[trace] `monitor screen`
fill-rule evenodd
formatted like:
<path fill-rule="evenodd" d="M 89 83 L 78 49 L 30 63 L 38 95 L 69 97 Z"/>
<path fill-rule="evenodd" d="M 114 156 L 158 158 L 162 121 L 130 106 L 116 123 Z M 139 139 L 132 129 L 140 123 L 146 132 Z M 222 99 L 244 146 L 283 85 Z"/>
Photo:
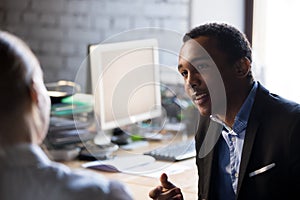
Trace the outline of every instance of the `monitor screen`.
<path fill-rule="evenodd" d="M 145 120 L 161 116 L 161 100 L 158 58 L 158 43 L 156 39 L 147 39 L 145 40 L 139 40 L 115 43 L 95 44 L 89 46 L 89 55 L 91 71 L 92 85 L 92 89 L 95 100 L 95 115 L 98 121 L 102 130 L 115 128 Z"/>

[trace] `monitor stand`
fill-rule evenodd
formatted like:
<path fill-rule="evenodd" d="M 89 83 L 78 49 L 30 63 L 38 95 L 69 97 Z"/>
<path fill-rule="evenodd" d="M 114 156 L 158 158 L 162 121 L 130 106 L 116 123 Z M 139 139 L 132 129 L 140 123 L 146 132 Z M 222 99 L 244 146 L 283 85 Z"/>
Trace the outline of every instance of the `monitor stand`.
<path fill-rule="evenodd" d="M 130 135 L 129 135 L 125 132 L 119 128 L 115 128 L 113 131 L 112 137 L 111 138 L 111 142 L 118 145 L 124 145 L 128 144 L 132 142 Z"/>

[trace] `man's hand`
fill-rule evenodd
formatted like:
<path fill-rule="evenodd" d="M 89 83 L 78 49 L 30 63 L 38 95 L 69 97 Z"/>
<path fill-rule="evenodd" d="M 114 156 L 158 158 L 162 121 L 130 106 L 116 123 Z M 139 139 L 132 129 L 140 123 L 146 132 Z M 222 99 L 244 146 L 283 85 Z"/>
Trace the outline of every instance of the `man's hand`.
<path fill-rule="evenodd" d="M 155 200 L 167 200 L 171 199 L 178 200 L 183 200 L 183 196 L 181 192 L 180 188 L 177 187 L 170 182 L 168 180 L 168 176 L 164 173 L 160 176 L 161 186 L 158 186 L 149 192 L 149 197 Z"/>

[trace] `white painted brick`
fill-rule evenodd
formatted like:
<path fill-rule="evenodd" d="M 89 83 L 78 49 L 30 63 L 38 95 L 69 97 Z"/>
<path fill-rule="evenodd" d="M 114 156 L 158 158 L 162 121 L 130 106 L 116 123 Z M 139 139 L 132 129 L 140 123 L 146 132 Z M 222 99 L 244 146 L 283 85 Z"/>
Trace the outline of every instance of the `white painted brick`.
<path fill-rule="evenodd" d="M 105 30 L 103 34 L 104 34 L 103 40 L 105 41 L 109 40 L 107 41 L 115 42 L 115 40 L 116 38 L 118 42 L 118 38 L 121 33 L 122 35 L 122 31 L 123 32 L 126 30 L 116 29 L 110 28 L 109 30 Z"/>
<path fill-rule="evenodd" d="M 60 80 L 74 81 L 74 76 L 72 71 L 68 71 L 65 67 L 61 67 L 58 71 L 56 68 L 56 71 L 53 67 L 49 66 L 45 66 L 44 72 L 44 76 L 48 77 L 46 78 L 45 79 L 45 83 L 56 82 Z"/>
<path fill-rule="evenodd" d="M 59 55 L 60 43 L 51 41 L 42 41 L 40 47 L 40 51 L 42 54 L 49 55 Z"/>
<path fill-rule="evenodd" d="M 60 79 L 75 78 L 76 70 L 87 55 L 87 45 L 93 43 L 98 43 L 110 37 L 133 28 L 144 27 L 159 27 L 177 30 L 185 29 L 188 25 L 188 10 L 189 0 L 148 0 L 144 1 L 136 0 L 0 0 L 0 28 L 1 26 L 1 17 L 3 20 L 3 27 L 11 31 L 20 37 L 26 39 L 41 60 L 42 66 L 45 70 L 45 80 L 49 80 L 56 81 Z M 8 8 L 1 9 L 4 5 Z M 1 14 L 2 9 L 5 14 Z"/>
<path fill-rule="evenodd" d="M 29 34 L 30 36 L 30 29 L 25 27 L 13 25 L 7 25 L 4 30 L 5 30 L 14 34 L 19 37 L 23 39 L 27 37 Z"/>
<path fill-rule="evenodd" d="M 188 25 L 186 20 L 184 19 L 164 19 L 163 22 L 163 27 L 169 29 L 173 30 L 180 33 L 184 33 L 188 31 Z"/>
<path fill-rule="evenodd" d="M 78 70 L 80 66 L 83 62 L 85 58 L 85 56 L 83 55 L 79 56 L 70 56 L 66 57 L 66 68 L 70 69 L 70 70 L 74 71 L 74 74 L 78 73 L 77 72 L 77 68 Z"/>
<path fill-rule="evenodd" d="M 21 18 L 21 13 L 16 11 L 12 11 L 7 13 L 6 14 L 5 20 L 7 24 L 11 25 L 15 25 L 20 24 Z"/>
<path fill-rule="evenodd" d="M 82 14 L 86 14 L 88 12 L 89 8 L 89 2 L 87 1 L 75 0 L 71 0 L 67 2 L 65 12 L 71 13 Z"/>
<path fill-rule="evenodd" d="M 59 23 L 61 27 L 68 28 L 72 27 L 79 28 L 87 28 L 91 26 L 91 22 L 90 18 L 91 18 L 90 16 L 82 15 L 62 15 L 60 18 Z"/>
<path fill-rule="evenodd" d="M 60 16 L 59 20 L 59 24 L 61 27 L 65 27 L 70 28 L 68 27 L 73 27 L 77 26 L 74 24 L 76 24 L 74 18 L 72 16 L 68 15 L 63 15 L 61 16 Z"/>
<path fill-rule="evenodd" d="M 71 71 L 67 68 L 64 68 L 60 69 L 59 73 L 56 74 L 56 80 L 61 80 L 74 81 L 75 77 L 74 71 L 71 70 Z"/>
<path fill-rule="evenodd" d="M 88 54 L 88 45 L 93 44 L 97 44 L 101 42 L 103 40 L 99 40 L 97 41 L 96 41 L 89 43 L 84 42 L 80 43 L 76 43 L 76 52 L 78 55 L 87 56 Z"/>
<path fill-rule="evenodd" d="M 187 4 L 191 1 L 189 0 L 166 0 L 165 2 L 172 4 L 175 3 L 183 4 Z"/>
<path fill-rule="evenodd" d="M 32 0 L 32 9 L 35 11 L 42 12 L 59 13 L 64 12 L 65 10 L 66 5 L 66 1 L 64 0 Z M 15 1 L 17 0 L 13 0 Z"/>
<path fill-rule="evenodd" d="M 66 37 L 69 40 L 76 42 L 80 41 L 81 42 L 92 43 L 99 40 L 100 38 L 100 33 L 97 31 L 93 31 L 81 29 L 69 29 L 67 34 Z"/>
<path fill-rule="evenodd" d="M 31 39 L 24 39 L 25 42 L 34 53 L 39 53 L 40 51 L 40 46 L 39 41 Z"/>
<path fill-rule="evenodd" d="M 120 3 L 127 4 L 134 4 L 143 3 L 143 1 L 137 0 L 111 0 L 110 2 Z"/>
<path fill-rule="evenodd" d="M 64 40 L 66 36 L 64 34 L 63 30 L 59 29 L 57 29 L 46 27 L 33 27 L 31 30 L 31 34 L 33 38 L 35 38 L 43 40 L 55 40 L 57 41 Z"/>
<path fill-rule="evenodd" d="M 41 66 L 46 67 L 50 67 L 54 69 L 52 70 L 59 70 L 62 66 L 63 68 L 63 58 L 61 56 L 57 55 L 40 55 L 38 54 L 37 56 L 41 64 Z"/>
<path fill-rule="evenodd" d="M 91 19 L 91 24 L 92 28 L 99 29 L 109 29 L 111 25 L 110 23 L 110 19 L 106 17 L 102 16 L 93 16 Z"/>
<path fill-rule="evenodd" d="M 150 27 L 152 23 L 151 21 L 152 20 L 148 18 L 144 18 L 138 17 L 140 18 L 134 18 L 133 23 L 134 27 Z"/>
<path fill-rule="evenodd" d="M 154 17 L 188 17 L 188 6 L 183 6 L 179 4 L 172 4 L 161 3 L 157 4 L 151 4 L 143 7 L 145 16 Z"/>
<path fill-rule="evenodd" d="M 113 26 L 112 28 L 123 30 L 124 29 L 129 29 L 130 27 L 130 18 L 128 17 L 115 17 L 113 21 Z"/>
<path fill-rule="evenodd" d="M 52 14 L 42 14 L 40 18 L 40 22 L 42 26 L 44 25 L 49 26 L 53 26 L 57 24 L 57 16 Z"/>
<path fill-rule="evenodd" d="M 106 9 L 107 11 L 105 2 L 97 0 L 94 0 L 89 2 L 90 7 L 88 9 L 88 13 L 97 14 L 103 14 L 101 15 L 105 14 L 103 13 Z"/>
<path fill-rule="evenodd" d="M 22 20 L 23 22 L 30 25 L 31 24 L 38 24 L 39 19 L 39 15 L 37 13 L 31 12 L 25 12 L 23 15 Z"/>
<path fill-rule="evenodd" d="M 161 23 L 163 23 L 161 18 L 152 18 L 151 25 L 152 27 L 156 27 L 159 28 L 159 27 L 163 28 L 163 24 Z"/>
<path fill-rule="evenodd" d="M 107 4 L 106 12 L 111 15 L 118 16 L 139 16 L 142 14 L 143 10 L 143 5 L 140 1 L 140 3 L 128 3 L 130 2 L 125 3 L 121 1 L 122 2 L 115 1 L 117 2 L 112 2 L 111 0 L 111 2 Z"/>
<path fill-rule="evenodd" d="M 18 0 L 20 1 L 14 0 L 1 0 L 1 5 L 2 3 L 1 7 L 5 8 L 7 10 L 21 11 L 24 10 L 29 7 L 29 2 L 31 1 L 27 0 Z"/>
<path fill-rule="evenodd" d="M 64 56 L 72 56 L 72 55 L 74 56 L 77 52 L 77 45 L 74 43 L 68 42 L 70 43 L 65 42 L 61 44 L 60 49 L 60 53 Z"/>
<path fill-rule="evenodd" d="M 145 16 L 150 17 L 168 17 L 170 12 L 168 9 L 171 9 L 167 7 L 169 5 L 163 4 L 151 4 L 144 7 L 144 12 Z"/>
<path fill-rule="evenodd" d="M 44 66 L 42 69 L 43 69 L 44 81 L 46 83 L 48 83 L 58 81 L 56 78 L 57 78 L 57 71 L 53 70 L 52 69 L 52 68 Z"/>

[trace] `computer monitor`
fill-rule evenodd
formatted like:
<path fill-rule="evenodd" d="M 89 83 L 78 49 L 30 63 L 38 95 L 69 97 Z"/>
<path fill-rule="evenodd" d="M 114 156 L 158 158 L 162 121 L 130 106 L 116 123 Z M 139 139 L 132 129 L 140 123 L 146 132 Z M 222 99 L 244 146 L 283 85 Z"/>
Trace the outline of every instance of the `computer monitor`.
<path fill-rule="evenodd" d="M 158 43 L 156 39 L 139 40 L 113 43 L 97 44 L 93 44 L 88 47 L 91 71 L 92 85 L 92 90 L 95 100 L 95 115 L 100 124 L 101 130 L 106 130 L 116 128 L 161 116 L 161 101 L 160 84 L 158 58 Z"/>

